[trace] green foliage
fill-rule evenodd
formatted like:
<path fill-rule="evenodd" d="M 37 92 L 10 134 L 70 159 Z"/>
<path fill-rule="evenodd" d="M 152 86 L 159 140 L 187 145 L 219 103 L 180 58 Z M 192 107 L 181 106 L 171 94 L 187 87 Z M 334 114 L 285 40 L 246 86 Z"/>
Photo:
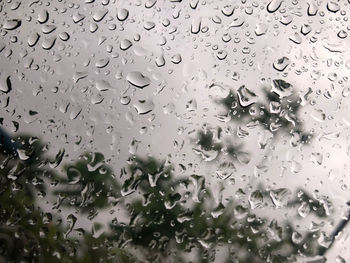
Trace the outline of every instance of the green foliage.
<path fill-rule="evenodd" d="M 59 196 L 64 199 L 61 206 L 77 208 L 82 213 L 90 213 L 91 218 L 97 214 L 98 210 L 110 206 L 110 202 L 117 202 L 120 188 L 116 180 L 113 176 L 112 170 L 105 163 L 104 156 L 100 153 L 84 153 L 75 163 L 64 166 L 64 175 L 54 177 L 58 180 L 58 184 L 54 191 L 54 194 Z"/>
<path fill-rule="evenodd" d="M 123 171 L 121 179 L 117 179 L 101 153 L 85 153 L 75 162 L 63 165 L 62 171 L 58 168 L 64 156 L 64 150 L 60 151 L 52 161 L 44 156 L 46 148 L 38 139 L 27 136 L 20 136 L 13 139 L 11 147 L 2 145 L 0 157 L 0 178 L 1 182 L 0 199 L 0 260 L 7 262 L 75 262 L 79 263 L 102 262 L 190 262 L 189 257 L 195 255 L 191 262 L 213 262 L 220 252 L 220 259 L 226 262 L 294 262 L 298 256 L 313 256 L 324 250 L 320 246 L 317 240 L 320 236 L 320 230 L 316 230 L 299 233 L 290 221 L 258 216 L 253 204 L 232 198 L 223 201 L 215 199 L 203 176 L 194 175 L 183 177 L 176 176 L 174 168 L 169 160 L 159 161 L 152 157 L 144 158 L 133 156 L 129 159 L 129 165 Z M 301 189 L 297 195 L 286 203 L 285 208 L 296 209 L 302 205 L 317 217 L 322 218 L 328 217 L 329 201 L 324 198 L 313 198 Z M 101 210 L 108 208 L 126 212 L 119 222 L 116 218 L 109 223 L 109 229 L 103 230 L 99 223 L 92 223 L 92 231 L 76 227 L 75 223 L 79 217 L 85 216 L 92 221 Z M 223 148 L 235 158 L 241 153 L 240 146 L 225 146 L 210 130 L 199 134 L 198 143 L 205 150 L 222 151 Z M 252 198 L 266 200 L 275 196 L 261 187 L 250 193 Z M 59 209 L 71 209 L 75 211 L 63 220 Z M 282 189 L 275 192 L 283 197 L 285 193 Z M 57 200 L 55 204 L 51 203 L 52 196 Z M 278 206 L 271 200 L 270 205 Z"/>
<path fill-rule="evenodd" d="M 291 134 L 295 133 L 299 134 L 301 143 L 308 143 L 311 137 L 309 133 L 304 130 L 302 122 L 299 115 L 301 107 L 300 103 L 301 101 L 300 97 L 293 91 L 289 96 L 283 97 L 280 96 L 275 92 L 264 87 L 263 91 L 263 95 L 257 102 L 245 107 L 240 103 L 237 93 L 231 90 L 228 96 L 222 99 L 216 100 L 216 103 L 224 106 L 231 118 L 234 122 L 247 124 L 256 122 L 266 129 L 273 133 L 275 135 L 282 132 L 284 133 Z M 273 80 L 275 81 L 283 81 L 284 85 L 290 85 L 282 80 Z"/>

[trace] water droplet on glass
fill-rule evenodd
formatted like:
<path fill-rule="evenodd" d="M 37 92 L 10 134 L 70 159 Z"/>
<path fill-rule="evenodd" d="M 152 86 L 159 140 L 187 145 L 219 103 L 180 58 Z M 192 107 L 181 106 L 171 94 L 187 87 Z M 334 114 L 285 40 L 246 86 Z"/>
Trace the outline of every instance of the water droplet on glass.
<path fill-rule="evenodd" d="M 348 33 L 346 31 L 342 30 L 340 30 L 337 34 L 337 36 L 341 39 L 345 39 L 348 35 Z"/>
<path fill-rule="evenodd" d="M 157 57 L 155 61 L 156 65 L 159 67 L 161 67 L 165 65 L 165 60 L 164 55 L 161 55 Z"/>
<path fill-rule="evenodd" d="M 272 87 L 271 91 L 276 93 L 281 98 L 287 97 L 293 94 L 293 86 L 285 81 L 281 79 L 276 79 L 272 81 Z"/>
<path fill-rule="evenodd" d="M 93 105 L 95 105 L 99 104 L 103 102 L 104 98 L 101 94 L 94 94 L 91 98 L 91 100 L 90 100 Z"/>
<path fill-rule="evenodd" d="M 155 27 L 155 23 L 151 21 L 147 21 L 144 23 L 144 27 L 146 30 L 150 30 L 154 28 Z"/>
<path fill-rule="evenodd" d="M 92 15 L 94 21 L 97 22 L 99 22 L 107 15 L 108 11 L 107 9 L 103 9 L 96 11 L 93 15 L 93 17 Z"/>
<path fill-rule="evenodd" d="M 300 44 L 302 43 L 302 39 L 300 35 L 299 34 L 295 32 L 295 33 L 291 35 L 289 39 L 296 44 Z"/>
<path fill-rule="evenodd" d="M 121 8 L 123 9 L 119 9 L 117 12 L 117 18 L 119 21 L 123 21 L 127 19 L 129 14 L 129 11 L 127 9 Z"/>
<path fill-rule="evenodd" d="M 266 33 L 268 29 L 268 28 L 267 24 L 263 23 L 258 23 L 256 26 L 255 30 L 255 34 L 258 36 L 260 36 L 266 34 Z"/>
<path fill-rule="evenodd" d="M 48 50 L 52 48 L 55 44 L 56 40 L 56 36 L 51 36 L 46 38 L 45 38 L 43 42 L 42 43 L 42 48 L 46 50 Z"/>
<path fill-rule="evenodd" d="M 289 58 L 285 57 L 283 57 L 279 59 L 273 63 L 273 68 L 281 72 L 285 70 L 286 68 L 290 63 L 290 62 Z"/>
<path fill-rule="evenodd" d="M 291 195 L 291 191 L 289 189 L 285 188 L 281 188 L 279 189 L 270 191 L 270 196 L 276 208 L 283 208 L 287 206 L 289 200 Z"/>
<path fill-rule="evenodd" d="M 47 22 L 49 18 L 49 14 L 48 11 L 43 9 L 44 10 L 41 10 L 38 14 L 37 21 L 42 24 Z"/>
<path fill-rule="evenodd" d="M 234 18 L 232 22 L 228 25 L 228 28 L 235 27 L 241 27 L 244 23 L 245 22 L 245 18 L 243 17 L 236 17 L 238 18 Z"/>
<path fill-rule="evenodd" d="M 269 13 L 273 13 L 277 11 L 280 7 L 282 3 L 282 0 L 272 0 L 267 6 L 267 10 Z"/>
<path fill-rule="evenodd" d="M 337 2 L 333 1 L 329 1 L 327 4 L 327 7 L 328 11 L 335 13 L 339 11 L 340 10 L 340 6 Z"/>
<path fill-rule="evenodd" d="M 128 49 L 132 46 L 132 42 L 131 41 L 127 39 L 124 39 L 120 41 L 120 49 L 124 51 Z"/>
<path fill-rule="evenodd" d="M 140 72 L 129 72 L 126 77 L 126 80 L 131 84 L 134 86 L 142 89 L 147 86 L 150 85 L 151 82 L 149 78 L 145 76 Z"/>
<path fill-rule="evenodd" d="M 74 83 L 76 83 L 80 80 L 86 78 L 88 76 L 88 72 L 83 71 L 85 72 L 75 72 L 73 75 L 73 79 Z"/>
<path fill-rule="evenodd" d="M 319 109 L 313 109 L 311 112 L 311 117 L 315 120 L 319 122 L 321 122 L 325 121 L 326 117 L 326 115 L 323 110 Z"/>
<path fill-rule="evenodd" d="M 262 208 L 264 205 L 264 201 L 263 194 L 258 190 L 255 191 L 250 194 L 250 195 L 248 200 L 251 207 L 251 209 L 253 209 Z"/>
<path fill-rule="evenodd" d="M 6 78 L 1 77 L 0 80 L 0 91 L 4 93 L 7 93 L 11 91 L 12 90 L 12 86 L 10 76 L 9 76 Z"/>
<path fill-rule="evenodd" d="M 194 19 L 193 18 L 191 25 L 191 33 L 194 34 L 198 34 L 200 32 L 201 28 L 201 18 L 199 17 Z"/>
<path fill-rule="evenodd" d="M 59 36 L 62 41 L 65 41 L 69 40 L 70 36 L 67 32 L 63 32 L 59 34 Z"/>
<path fill-rule="evenodd" d="M 134 104 L 134 108 L 136 109 L 137 113 L 141 115 L 146 114 L 152 111 L 153 110 L 155 105 L 151 99 L 146 99 L 144 100 L 139 100 L 135 103 Z"/>
<path fill-rule="evenodd" d="M 175 64 L 179 64 L 182 60 L 182 58 L 180 54 L 175 54 L 175 55 L 171 57 L 171 62 Z"/>
<path fill-rule="evenodd" d="M 78 23 L 84 19 L 85 17 L 85 15 L 81 14 L 78 12 L 76 12 L 72 17 L 72 18 L 74 22 L 74 23 Z"/>
<path fill-rule="evenodd" d="M 251 105 L 257 102 L 258 100 L 258 99 L 257 95 L 253 92 L 251 91 L 243 85 L 243 86 L 240 87 L 237 92 L 239 99 L 239 101 L 242 107 L 246 107 Z"/>
<path fill-rule="evenodd" d="M 151 8 L 156 4 L 157 0 L 146 0 L 145 5 L 146 8 Z"/>
<path fill-rule="evenodd" d="M 54 31 L 55 29 L 56 31 L 56 26 L 54 25 L 45 25 L 42 27 L 42 31 L 44 34 L 48 34 Z"/>
<path fill-rule="evenodd" d="M 100 60 L 96 61 L 95 66 L 98 68 L 103 68 L 107 66 L 110 60 L 108 59 L 110 58 L 104 58 L 102 59 L 98 59 Z"/>
<path fill-rule="evenodd" d="M 293 243 L 298 245 L 299 243 L 300 245 L 303 240 L 303 235 L 298 232 L 294 231 L 292 234 L 292 241 Z"/>
<path fill-rule="evenodd" d="M 310 16 L 315 16 L 317 14 L 318 10 L 318 5 L 315 3 L 308 3 L 307 14 Z"/>
<path fill-rule="evenodd" d="M 131 99 L 129 96 L 123 96 L 122 98 L 121 96 L 120 103 L 123 105 L 128 105 L 130 103 Z"/>
<path fill-rule="evenodd" d="M 304 35 L 306 35 L 310 33 L 312 29 L 311 29 L 310 25 L 306 24 L 303 24 L 301 28 L 301 33 Z"/>
<path fill-rule="evenodd" d="M 195 153 L 201 157 L 203 161 L 208 162 L 213 161 L 218 155 L 218 151 L 214 150 L 209 150 L 193 148 L 194 153 Z"/>
<path fill-rule="evenodd" d="M 232 15 L 233 15 L 234 11 L 234 6 L 232 5 L 225 5 L 221 10 L 221 11 L 224 15 L 228 17 Z"/>
<path fill-rule="evenodd" d="M 3 28 L 6 30 L 13 30 L 21 26 L 21 20 L 15 19 L 11 19 L 13 20 L 6 20 L 3 25 Z"/>
<path fill-rule="evenodd" d="M 112 88 L 109 82 L 105 80 L 98 80 L 95 82 L 95 86 L 98 91 L 106 91 Z"/>
<path fill-rule="evenodd" d="M 39 34 L 35 32 L 36 33 L 31 33 L 28 38 L 27 42 L 30 47 L 31 47 L 35 46 L 38 41 L 40 37 L 40 35 Z"/>

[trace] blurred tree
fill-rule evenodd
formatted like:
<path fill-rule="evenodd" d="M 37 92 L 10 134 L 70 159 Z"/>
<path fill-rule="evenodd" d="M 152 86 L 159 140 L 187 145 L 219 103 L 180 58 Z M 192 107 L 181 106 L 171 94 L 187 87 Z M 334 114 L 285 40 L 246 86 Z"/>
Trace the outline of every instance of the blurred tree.
<path fill-rule="evenodd" d="M 281 132 L 292 134 L 299 134 L 301 143 L 307 143 L 311 137 L 309 133 L 305 131 L 299 115 L 302 101 L 300 97 L 290 84 L 283 80 L 279 79 L 274 79 L 271 86 L 266 86 L 262 88 L 263 96 L 258 96 L 253 93 L 243 86 L 239 88 L 237 92 L 231 90 L 228 95 L 228 96 L 222 99 L 216 99 L 215 102 L 225 107 L 232 120 L 238 123 L 244 123 L 246 124 L 256 122 L 264 128 L 268 130 L 275 135 Z"/>
<path fill-rule="evenodd" d="M 300 233 L 288 218 L 273 216 L 289 210 L 298 211 L 296 216 L 301 219 L 310 215 L 324 219 L 330 214 L 331 206 L 325 197 L 313 198 L 303 190 L 298 190 L 295 197 L 291 198 L 291 191 L 287 189 L 266 190 L 260 186 L 246 194 L 241 189 L 240 198 L 216 198 L 202 175 L 178 177 L 170 160 L 159 161 L 151 157 L 145 158 L 131 155 L 128 167 L 122 169 L 121 179 L 117 179 L 111 168 L 107 165 L 101 153 L 85 153 L 75 162 L 63 165 L 62 172 L 58 168 L 65 154 L 63 148 L 52 161 L 45 157 L 46 148 L 36 137 L 20 136 L 11 139 L 2 131 L 0 162 L 1 187 L 0 196 L 0 259 L 5 262 L 139 262 L 214 262 L 294 262 L 298 256 L 307 257 L 323 254 L 329 243 L 320 225 Z M 255 122 L 275 135 L 282 132 L 299 136 L 299 142 L 306 143 L 311 137 L 304 129 L 298 115 L 300 108 L 300 99 L 290 89 L 290 85 L 282 80 L 274 80 L 271 89 L 264 89 L 265 99 L 260 102 L 255 94 L 243 87 L 217 102 L 223 105 L 233 121 L 246 124 Z M 248 163 L 249 159 L 241 144 L 225 144 L 221 139 L 221 127 L 210 130 L 205 128 L 197 133 L 195 152 L 208 161 L 216 159 L 219 153 L 224 151 L 240 163 Z M 88 230 L 76 226 L 76 221 L 84 216 L 93 221 L 99 212 L 111 208 L 121 213 L 109 223 L 109 230 L 103 230 L 99 223 L 91 221 L 92 229 Z M 271 209 L 274 213 L 261 216 L 258 210 Z M 62 217 L 61 208 L 69 214 L 64 221 Z M 56 202 L 50 203 L 51 196 L 55 196 Z M 226 167 L 234 169 L 233 164 Z"/>
<path fill-rule="evenodd" d="M 253 213 L 256 204 L 246 206 L 232 198 L 225 202 L 221 201 L 217 204 L 214 200 L 214 196 L 206 185 L 204 177 L 193 175 L 188 178 L 179 178 L 174 176 L 172 166 L 166 161 L 161 163 L 152 158 L 142 159 L 134 156 L 131 161 L 128 175 L 123 186 L 124 194 L 129 197 L 126 206 L 131 220 L 127 223 L 118 223 L 111 224 L 112 234 L 120 247 L 139 247 L 139 252 L 147 261 L 162 262 L 186 262 L 191 252 L 197 252 L 197 256 L 190 262 L 214 262 L 216 251 L 227 250 L 226 256 L 221 256 L 220 262 L 294 262 L 297 256 L 317 256 L 320 245 L 318 241 L 321 232 L 313 229 L 304 233 L 297 232 L 294 227 L 288 220 L 284 220 L 280 223 L 274 218 L 262 218 Z M 261 189 L 255 191 L 249 198 L 251 203 L 260 201 L 263 207 L 263 199 L 269 198 L 271 204 L 276 208 L 287 207 L 296 208 L 305 202 L 312 207 L 311 211 L 318 217 L 327 217 L 323 203 L 309 196 L 304 192 L 299 191 L 295 198 L 286 199 L 288 190 L 282 189 L 267 191 Z M 132 198 L 132 194 L 138 196 Z"/>

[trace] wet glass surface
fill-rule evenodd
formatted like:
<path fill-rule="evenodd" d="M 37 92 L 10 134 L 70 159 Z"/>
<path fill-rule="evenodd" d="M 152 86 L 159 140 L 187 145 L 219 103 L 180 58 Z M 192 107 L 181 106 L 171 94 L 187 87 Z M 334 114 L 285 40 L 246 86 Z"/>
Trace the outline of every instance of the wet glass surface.
<path fill-rule="evenodd" d="M 349 243 L 350 168 L 349 97 L 350 53 L 349 26 L 350 1 L 294 0 L 253 1 L 249 0 L 132 0 L 80 0 L 28 1 L 0 0 L 0 262 L 288 262 L 350 262 Z"/>

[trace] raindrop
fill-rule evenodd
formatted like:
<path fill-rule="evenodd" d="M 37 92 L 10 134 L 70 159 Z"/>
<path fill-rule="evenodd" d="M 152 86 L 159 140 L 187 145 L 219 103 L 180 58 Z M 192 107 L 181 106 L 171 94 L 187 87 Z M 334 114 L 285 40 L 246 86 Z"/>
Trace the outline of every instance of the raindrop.
<path fill-rule="evenodd" d="M 229 16 L 233 15 L 234 11 L 234 7 L 231 5 L 225 5 L 221 10 L 221 11 L 225 16 L 229 17 Z"/>
<path fill-rule="evenodd" d="M 304 24 L 303 24 L 301 28 L 301 33 L 304 35 L 306 35 L 310 33 L 312 29 L 311 29 L 310 25 Z"/>
<path fill-rule="evenodd" d="M 6 30 L 13 30 L 21 26 L 21 20 L 15 19 L 11 19 L 13 20 L 6 20 L 3 25 L 3 28 Z"/>
<path fill-rule="evenodd" d="M 342 30 L 338 32 L 337 35 L 339 38 L 344 39 L 348 36 L 348 33 L 346 31 Z"/>
<path fill-rule="evenodd" d="M 52 32 L 56 29 L 56 26 L 54 25 L 45 25 L 42 27 L 42 31 L 44 34 L 48 34 Z"/>
<path fill-rule="evenodd" d="M 326 115 L 323 110 L 319 109 L 313 109 L 311 113 L 311 117 L 315 120 L 319 122 L 321 122 L 325 121 L 326 117 Z"/>
<path fill-rule="evenodd" d="M 223 60 L 226 59 L 227 55 L 227 52 L 224 50 L 220 50 L 222 51 L 218 51 L 217 56 L 217 57 L 219 60 Z"/>
<path fill-rule="evenodd" d="M 285 81 L 280 79 L 276 79 L 272 81 L 272 87 L 271 91 L 274 92 L 281 98 L 287 97 L 293 94 L 293 86 Z"/>
<path fill-rule="evenodd" d="M 85 72 L 75 72 L 73 75 L 73 79 L 74 83 L 76 83 L 80 80 L 86 78 L 88 76 L 88 72 L 83 71 Z"/>
<path fill-rule="evenodd" d="M 62 41 L 65 41 L 69 40 L 70 36 L 67 32 L 63 32 L 59 34 L 59 36 Z"/>
<path fill-rule="evenodd" d="M 182 58 L 180 54 L 175 54 L 175 55 L 171 57 L 171 62 L 175 64 L 179 64 L 182 60 Z"/>
<path fill-rule="evenodd" d="M 41 24 L 45 23 L 47 22 L 49 18 L 49 14 L 47 10 L 41 10 L 38 14 L 38 16 L 37 21 Z"/>
<path fill-rule="evenodd" d="M 192 9 L 196 9 L 198 5 L 199 1 L 200 0 L 191 0 L 190 5 L 190 6 Z"/>
<path fill-rule="evenodd" d="M 128 105 L 130 103 L 131 99 L 129 96 L 123 96 L 122 98 L 121 96 L 120 103 L 123 105 Z"/>
<path fill-rule="evenodd" d="M 193 99 L 191 100 L 186 103 L 186 107 L 187 111 L 191 112 L 196 110 L 197 108 L 197 103 L 195 99 Z"/>
<path fill-rule="evenodd" d="M 143 115 L 148 113 L 152 111 L 153 110 L 155 105 L 154 105 L 153 101 L 149 99 L 144 99 L 146 100 L 139 100 L 134 104 L 134 108 L 135 108 L 138 114 Z"/>
<path fill-rule="evenodd" d="M 129 11 L 127 9 L 121 8 L 123 9 L 119 9 L 117 12 L 117 18 L 119 21 L 123 21 L 127 19 L 129 15 Z"/>
<path fill-rule="evenodd" d="M 251 91 L 243 85 L 243 86 L 240 87 L 237 92 L 239 99 L 239 101 L 242 107 L 246 107 L 251 105 L 257 102 L 258 100 L 258 98 L 256 94 Z"/>
<path fill-rule="evenodd" d="M 74 23 L 78 23 L 84 19 L 85 17 L 85 15 L 83 15 L 78 12 L 76 13 L 72 16 L 72 18 L 74 22 Z"/>
<path fill-rule="evenodd" d="M 198 34 L 200 32 L 201 28 L 201 18 L 196 18 L 198 19 L 193 19 L 191 25 L 191 33 L 194 34 Z"/>
<path fill-rule="evenodd" d="M 268 26 L 266 24 L 262 23 L 258 23 L 256 26 L 255 30 L 255 34 L 258 36 L 260 36 L 266 34 L 267 30 L 268 30 Z"/>
<path fill-rule="evenodd" d="M 147 21 L 144 23 L 144 27 L 146 30 L 150 30 L 154 28 L 155 27 L 155 23 L 151 21 Z"/>
<path fill-rule="evenodd" d="M 330 0 L 327 4 L 327 7 L 328 11 L 335 13 L 339 11 L 340 10 L 340 6 L 337 2 L 331 1 Z"/>
<path fill-rule="evenodd" d="M 90 101 L 91 101 L 92 104 L 95 105 L 99 104 L 103 102 L 104 98 L 101 94 L 96 94 L 92 96 Z"/>
<path fill-rule="evenodd" d="M 264 201 L 263 194 L 258 190 L 255 191 L 250 194 L 250 195 L 248 200 L 251 207 L 251 209 L 253 209 L 262 208 L 264 205 Z"/>
<path fill-rule="evenodd" d="M 269 13 L 273 13 L 277 11 L 280 7 L 282 3 L 282 0 L 272 0 L 267 6 L 267 10 Z"/>
<path fill-rule="evenodd" d="M 235 27 L 240 27 L 244 24 L 245 20 L 244 17 L 236 17 L 238 18 L 234 18 L 232 22 L 228 25 L 228 28 Z"/>
<path fill-rule="evenodd" d="M 12 86 L 10 76 L 6 77 L 8 78 L 1 78 L 0 85 L 0 91 L 4 93 L 7 93 L 11 91 L 12 90 Z"/>
<path fill-rule="evenodd" d="M 120 49 L 124 51 L 128 49 L 132 46 L 132 42 L 131 41 L 127 39 L 124 39 L 120 41 Z"/>
<path fill-rule="evenodd" d="M 288 65 L 290 64 L 290 60 L 286 57 L 283 57 L 279 59 L 273 63 L 273 68 L 276 69 L 276 70 L 281 72 L 285 70 Z"/>
<path fill-rule="evenodd" d="M 200 156 L 201 156 L 202 160 L 206 162 L 209 162 L 215 160 L 218 155 L 218 151 L 214 150 L 209 150 L 193 148 L 194 153 Z"/>
<path fill-rule="evenodd" d="M 109 82 L 105 80 L 98 80 L 95 82 L 95 86 L 98 91 L 106 91 L 112 88 Z"/>
<path fill-rule="evenodd" d="M 317 14 L 318 10 L 318 6 L 314 3 L 308 3 L 307 14 L 310 16 L 315 16 Z"/>
<path fill-rule="evenodd" d="M 283 25 L 288 25 L 293 21 L 293 17 L 290 15 L 286 15 L 282 16 L 282 17 L 280 21 Z"/>
<path fill-rule="evenodd" d="M 95 66 L 98 68 L 103 68 L 107 66 L 110 60 L 108 59 L 110 58 L 105 58 L 103 59 L 98 59 L 100 60 L 96 61 Z"/>
<path fill-rule="evenodd" d="M 134 85 L 134 86 L 142 89 L 147 86 L 150 85 L 151 82 L 149 78 L 145 76 L 140 72 L 129 72 L 126 77 L 126 79 L 130 84 Z"/>
<path fill-rule="evenodd" d="M 155 61 L 156 65 L 159 67 L 161 67 L 165 65 L 165 60 L 164 55 L 161 55 L 157 57 Z"/>
<path fill-rule="evenodd" d="M 276 208 L 282 208 L 286 207 L 290 198 L 291 194 L 290 190 L 286 188 L 281 188 L 279 189 L 270 191 L 270 196 Z"/>
<path fill-rule="evenodd" d="M 31 47 L 35 46 L 38 41 L 40 37 L 40 35 L 39 34 L 35 32 L 35 33 L 30 34 L 27 41 L 28 45 Z"/>
<path fill-rule="evenodd" d="M 24 161 L 28 160 L 34 155 L 34 151 L 33 150 L 17 149 L 17 151 L 19 159 Z"/>
<path fill-rule="evenodd" d="M 299 34 L 295 32 L 295 33 L 291 35 L 289 39 L 296 44 L 300 44 L 302 43 L 302 39 L 300 35 Z"/>
<path fill-rule="evenodd" d="M 54 160 L 49 162 L 49 166 L 52 168 L 54 168 L 58 167 L 58 166 L 62 161 L 65 153 L 65 149 L 61 148 L 63 149 L 60 149 L 58 153 L 56 155 Z"/>
<path fill-rule="evenodd" d="M 339 256 L 337 256 L 335 260 L 336 263 L 346 263 L 346 261 L 343 257 Z"/>
<path fill-rule="evenodd" d="M 72 232 L 77 220 L 77 218 L 72 214 L 71 214 L 67 216 L 68 229 L 67 230 L 65 233 L 64 237 L 67 239 L 69 234 Z"/>
<path fill-rule="evenodd" d="M 293 243 L 298 245 L 299 244 L 303 241 L 303 237 L 302 234 L 301 234 L 298 232 L 294 231 L 292 234 L 292 241 Z"/>
<path fill-rule="evenodd" d="M 107 15 L 108 11 L 107 9 L 102 9 L 98 11 L 96 11 L 93 15 L 93 19 L 95 22 L 99 22 Z"/>
<path fill-rule="evenodd" d="M 146 0 L 145 5 L 146 8 L 151 8 L 156 4 L 157 0 Z"/>
<path fill-rule="evenodd" d="M 52 48 L 55 44 L 56 40 L 56 36 L 51 36 L 46 38 L 45 38 L 43 42 L 42 43 L 42 48 L 46 50 L 48 50 Z"/>

